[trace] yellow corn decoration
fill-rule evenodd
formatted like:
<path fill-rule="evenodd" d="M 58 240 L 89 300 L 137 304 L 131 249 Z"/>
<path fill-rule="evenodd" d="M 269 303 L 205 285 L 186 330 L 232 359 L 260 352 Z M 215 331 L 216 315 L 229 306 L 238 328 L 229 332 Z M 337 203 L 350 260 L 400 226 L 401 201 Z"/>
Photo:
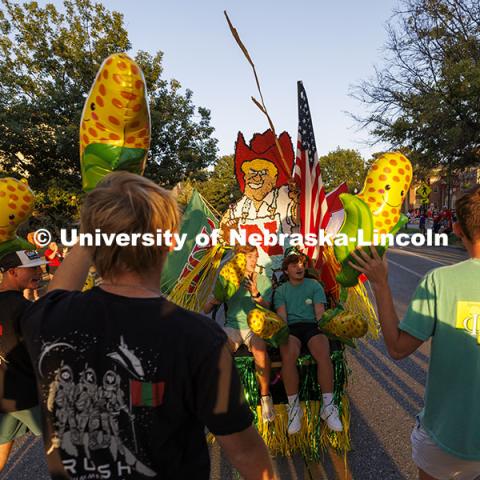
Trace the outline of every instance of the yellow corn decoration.
<path fill-rule="evenodd" d="M 360 315 L 349 312 L 341 312 L 336 315 L 325 325 L 321 327 L 323 331 L 340 338 L 361 338 L 368 332 L 368 322 Z"/>
<path fill-rule="evenodd" d="M 283 328 L 286 326 L 286 322 L 274 312 L 261 308 L 254 308 L 248 313 L 247 320 L 249 326 L 253 333 L 264 339 L 270 339 Z"/>
<path fill-rule="evenodd" d="M 245 276 L 246 260 L 246 256 L 242 253 L 238 253 L 228 262 L 222 267 L 214 289 L 214 297 L 223 302 L 227 301 L 238 291 Z"/>

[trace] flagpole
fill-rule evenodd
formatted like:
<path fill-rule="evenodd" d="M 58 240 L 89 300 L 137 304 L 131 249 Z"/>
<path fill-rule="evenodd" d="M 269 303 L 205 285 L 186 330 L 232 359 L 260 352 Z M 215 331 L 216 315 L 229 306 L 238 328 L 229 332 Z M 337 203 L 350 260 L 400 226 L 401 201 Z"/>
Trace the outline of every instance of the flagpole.
<path fill-rule="evenodd" d="M 264 100 L 259 80 L 254 63 L 253 62 L 247 49 L 240 38 L 238 32 L 231 22 L 226 11 L 223 11 L 231 32 L 238 45 L 249 63 L 252 67 L 261 101 L 261 103 L 252 96 L 251 98 L 254 103 L 264 114 L 274 135 L 276 146 L 279 152 L 285 171 L 288 176 L 293 176 L 293 171 L 289 171 L 290 169 L 284 156 L 283 151 L 277 137 L 274 125 L 268 113 Z"/>

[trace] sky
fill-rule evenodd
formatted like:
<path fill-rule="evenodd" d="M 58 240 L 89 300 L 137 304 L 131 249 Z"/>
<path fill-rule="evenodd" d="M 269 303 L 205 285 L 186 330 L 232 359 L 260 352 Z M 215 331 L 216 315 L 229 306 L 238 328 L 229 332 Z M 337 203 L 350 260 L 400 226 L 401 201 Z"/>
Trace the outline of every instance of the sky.
<path fill-rule="evenodd" d="M 249 98 L 258 95 L 252 70 L 230 33 L 222 11 L 227 11 L 256 65 L 267 107 L 277 132 L 288 131 L 296 144 L 298 115 L 297 110 L 297 81 L 302 80 L 306 89 L 312 114 L 318 153 L 323 155 L 339 147 L 358 149 L 365 159 L 386 145 L 367 146 L 372 139 L 366 130 L 361 130 L 348 113 L 362 114 L 366 107 L 349 95 L 352 86 L 372 76 L 376 65 L 382 66 L 386 36 L 385 26 L 396 4 L 397 0 L 341 0 L 336 2 L 329 0 L 173 0 L 102 0 L 105 7 L 122 12 L 132 45 L 132 53 L 139 49 L 153 53 L 161 49 L 164 53 L 164 78 L 176 78 L 183 87 L 192 89 L 194 105 L 210 108 L 220 155 L 233 153 L 237 131 L 242 131 L 247 138 L 268 128 L 267 120 Z M 53 0 L 54 4 L 61 5 L 61 0 Z"/>

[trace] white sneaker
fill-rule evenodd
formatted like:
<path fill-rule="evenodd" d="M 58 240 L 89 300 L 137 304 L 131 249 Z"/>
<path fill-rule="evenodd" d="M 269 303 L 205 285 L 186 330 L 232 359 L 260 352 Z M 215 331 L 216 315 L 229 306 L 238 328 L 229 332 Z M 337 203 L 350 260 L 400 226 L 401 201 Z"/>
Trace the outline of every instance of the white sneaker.
<path fill-rule="evenodd" d="M 343 431 L 343 426 L 339 417 L 339 411 L 337 406 L 332 402 L 330 404 L 322 406 L 320 413 L 321 418 L 326 422 L 328 427 L 332 430 L 338 432 Z"/>
<path fill-rule="evenodd" d="M 297 395 L 297 400 L 291 406 L 287 404 L 288 416 L 288 434 L 291 435 L 295 434 L 299 432 L 301 428 L 301 420 L 303 416 L 303 412 L 301 407 Z"/>
<path fill-rule="evenodd" d="M 265 396 L 261 396 L 261 401 L 262 417 L 264 421 L 271 422 L 273 421 L 275 417 L 275 413 L 274 406 L 273 404 L 271 395 L 267 395 Z"/>

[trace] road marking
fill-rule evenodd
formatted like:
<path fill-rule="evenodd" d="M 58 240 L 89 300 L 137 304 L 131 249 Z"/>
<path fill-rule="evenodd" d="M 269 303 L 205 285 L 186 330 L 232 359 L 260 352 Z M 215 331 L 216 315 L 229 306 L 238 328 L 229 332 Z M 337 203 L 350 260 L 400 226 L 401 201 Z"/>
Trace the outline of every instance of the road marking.
<path fill-rule="evenodd" d="M 419 278 L 423 278 L 424 275 L 422 275 L 408 268 L 389 259 L 388 258 L 388 263 L 393 265 Z"/>
<path fill-rule="evenodd" d="M 393 252 L 395 251 L 399 253 L 403 253 L 409 255 L 421 258 L 428 261 L 444 266 L 452 265 L 450 264 L 452 263 L 447 263 L 439 262 L 438 260 L 434 260 L 427 256 L 424 256 L 416 254 L 407 250 L 404 250 L 393 248 L 390 250 Z"/>

